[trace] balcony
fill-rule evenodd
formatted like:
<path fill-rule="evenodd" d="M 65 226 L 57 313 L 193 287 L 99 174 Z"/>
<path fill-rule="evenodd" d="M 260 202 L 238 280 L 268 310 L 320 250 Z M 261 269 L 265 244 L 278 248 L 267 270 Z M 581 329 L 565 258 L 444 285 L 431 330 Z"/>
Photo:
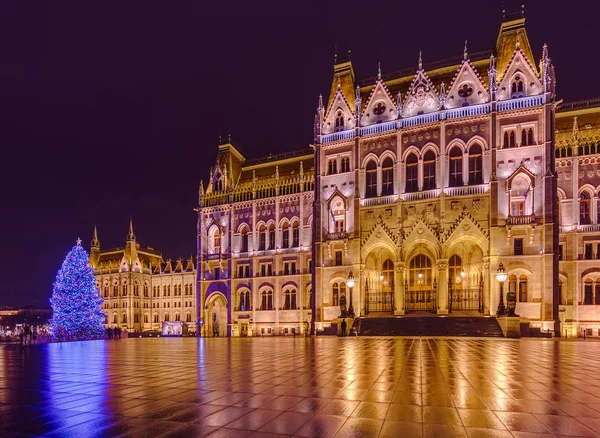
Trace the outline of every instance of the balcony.
<path fill-rule="evenodd" d="M 491 113 L 491 106 L 488 102 L 487 104 L 476 105 L 448 110 L 445 113 L 445 119 L 455 119 L 483 115 Z"/>
<path fill-rule="evenodd" d="M 371 207 L 375 206 L 391 204 L 396 202 L 398 198 L 398 195 L 388 195 L 386 196 L 382 196 L 375 198 L 367 198 L 359 200 L 362 207 Z"/>
<path fill-rule="evenodd" d="M 536 219 L 535 215 L 528 215 L 524 216 L 509 216 L 507 219 L 506 224 L 509 225 L 525 225 L 534 224 L 536 223 Z"/>
<path fill-rule="evenodd" d="M 518 110 L 542 105 L 545 104 L 545 95 L 540 95 L 538 96 L 532 96 L 521 98 L 507 100 L 498 102 L 496 107 L 498 112 Z"/>
<path fill-rule="evenodd" d="M 578 231 L 581 232 L 596 232 L 600 231 L 600 224 L 586 224 L 584 225 L 578 225 Z"/>
<path fill-rule="evenodd" d="M 397 124 L 399 128 L 407 128 L 419 125 L 436 122 L 440 120 L 440 111 L 432 113 L 414 116 L 399 120 Z"/>
<path fill-rule="evenodd" d="M 479 184 L 481 185 L 476 185 L 456 187 L 447 187 L 445 190 L 445 195 L 453 197 L 459 196 L 478 195 L 488 192 L 488 184 Z"/>
<path fill-rule="evenodd" d="M 380 123 L 360 128 L 359 132 L 361 136 L 370 135 L 396 130 L 397 126 L 396 121 L 390 121 L 392 122 Z"/>
<path fill-rule="evenodd" d="M 334 240 L 343 240 L 347 239 L 347 233 L 345 232 L 339 232 L 335 233 L 329 233 L 327 237 L 327 240 L 333 241 Z"/>
<path fill-rule="evenodd" d="M 441 191 L 440 189 L 433 189 L 435 190 L 422 191 L 410 193 L 405 193 L 400 196 L 403 201 L 413 201 L 426 200 L 435 198 L 439 196 Z"/>
<path fill-rule="evenodd" d="M 355 129 L 350 129 L 348 130 L 342 131 L 330 134 L 325 135 L 321 135 L 320 141 L 322 144 L 351 139 L 355 137 Z"/>

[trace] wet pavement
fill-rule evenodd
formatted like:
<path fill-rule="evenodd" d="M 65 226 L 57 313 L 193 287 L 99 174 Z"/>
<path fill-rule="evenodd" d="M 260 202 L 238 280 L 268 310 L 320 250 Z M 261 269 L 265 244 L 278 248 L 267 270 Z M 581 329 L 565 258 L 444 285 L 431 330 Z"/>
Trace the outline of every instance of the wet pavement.
<path fill-rule="evenodd" d="M 17 346 L 0 346 L 0 433 L 2 437 L 36 435 L 68 437 L 157 436 L 264 437 L 288 435 L 306 437 L 422 437 L 469 436 L 480 437 L 530 437 L 544 435 L 600 437 L 600 342 L 560 342 L 552 340 L 365 338 L 325 338 L 143 339 L 100 341 L 32 346 L 22 349 Z"/>

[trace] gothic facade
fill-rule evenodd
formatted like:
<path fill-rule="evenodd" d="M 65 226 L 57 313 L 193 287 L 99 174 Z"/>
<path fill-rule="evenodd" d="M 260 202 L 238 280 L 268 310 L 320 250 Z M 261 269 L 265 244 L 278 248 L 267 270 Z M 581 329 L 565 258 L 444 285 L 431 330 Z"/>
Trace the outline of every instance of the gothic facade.
<path fill-rule="evenodd" d="M 90 264 L 94 268 L 97 288 L 104 301 L 103 308 L 106 315 L 105 325 L 112 328 L 119 327 L 123 330 L 131 332 L 161 331 L 163 321 L 181 321 L 188 324 L 190 331 L 196 331 L 196 270 L 193 259 L 184 260 L 180 259 L 174 263 L 170 260 L 164 261 L 160 253 L 150 247 L 143 248 L 136 240 L 133 230 L 133 225 L 130 221 L 130 226 L 124 247 L 101 250 L 97 232 L 95 227 L 90 252 Z"/>

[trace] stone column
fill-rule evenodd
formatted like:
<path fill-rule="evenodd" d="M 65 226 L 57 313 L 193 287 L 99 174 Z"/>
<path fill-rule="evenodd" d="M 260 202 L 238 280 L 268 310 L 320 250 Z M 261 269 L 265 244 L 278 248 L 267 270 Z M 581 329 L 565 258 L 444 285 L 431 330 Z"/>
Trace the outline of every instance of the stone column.
<path fill-rule="evenodd" d="M 490 256 L 483 256 L 483 280 L 484 284 L 483 289 L 483 298 L 484 314 L 489 315 L 493 314 L 491 311 L 491 296 L 492 286 L 491 284 L 492 278 L 490 275 Z M 493 277 L 494 282 L 496 277 Z"/>
<path fill-rule="evenodd" d="M 394 279 L 395 283 L 394 296 L 394 315 L 404 315 L 405 313 L 404 293 L 405 263 L 403 262 L 395 262 L 395 272 Z"/>
<path fill-rule="evenodd" d="M 437 301 L 438 307 L 437 314 L 448 314 L 448 259 L 437 259 Z"/>

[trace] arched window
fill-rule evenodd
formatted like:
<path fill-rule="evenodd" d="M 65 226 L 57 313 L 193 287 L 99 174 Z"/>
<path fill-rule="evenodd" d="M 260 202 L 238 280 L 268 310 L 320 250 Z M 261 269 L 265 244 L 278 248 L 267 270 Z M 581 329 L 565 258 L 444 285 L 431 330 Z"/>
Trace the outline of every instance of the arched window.
<path fill-rule="evenodd" d="M 241 252 L 248 252 L 248 228 L 244 227 L 241 232 Z"/>
<path fill-rule="evenodd" d="M 459 187 L 464 185 L 463 180 L 462 172 L 463 154 L 461 148 L 457 147 L 452 148 L 450 152 L 450 162 L 449 187 Z"/>
<path fill-rule="evenodd" d="M 271 250 L 275 248 L 275 226 L 274 224 L 270 224 L 269 229 L 269 249 Z"/>
<path fill-rule="evenodd" d="M 192 323 L 192 317 L 191 312 L 186 312 L 186 322 L 190 323 L 191 321 Z"/>
<path fill-rule="evenodd" d="M 528 129 L 527 144 L 529 145 L 533 145 L 534 143 L 534 138 L 533 129 L 531 128 Z"/>
<path fill-rule="evenodd" d="M 284 305 L 283 309 L 286 310 L 293 310 L 297 309 L 296 298 L 296 290 L 294 289 L 286 289 L 284 293 Z"/>
<path fill-rule="evenodd" d="M 104 287 L 104 296 L 106 299 L 109 295 L 109 287 L 110 286 L 106 285 Z"/>
<path fill-rule="evenodd" d="M 273 291 L 269 289 L 262 292 L 261 293 L 261 310 L 273 310 Z"/>
<path fill-rule="evenodd" d="M 527 140 L 527 133 L 525 129 L 522 129 L 521 132 L 521 146 L 526 146 L 528 145 Z"/>
<path fill-rule="evenodd" d="M 346 291 L 346 284 L 345 282 L 341 282 L 339 285 L 339 294 L 340 300 L 342 296 L 346 297 L 346 302 L 348 302 Z"/>
<path fill-rule="evenodd" d="M 220 254 L 221 250 L 221 236 L 218 227 L 214 226 L 213 228 L 212 237 L 212 242 L 213 254 Z"/>
<path fill-rule="evenodd" d="M 523 274 L 519 277 L 519 282 L 518 301 L 521 302 L 527 302 L 528 300 L 528 283 L 527 276 Z"/>
<path fill-rule="evenodd" d="M 588 192 L 583 191 L 580 196 L 580 224 L 590 224 L 590 196 Z"/>
<path fill-rule="evenodd" d="M 289 231 L 289 223 L 285 221 L 282 227 L 282 239 L 283 243 L 282 246 L 284 248 L 288 248 L 290 247 L 289 242 L 290 244 Z"/>
<path fill-rule="evenodd" d="M 173 320 L 177 321 L 180 321 L 180 313 L 178 312 L 175 313 L 175 319 Z"/>
<path fill-rule="evenodd" d="M 508 131 L 505 131 L 503 137 L 503 148 L 508 148 L 509 146 L 509 135 Z"/>
<path fill-rule="evenodd" d="M 370 160 L 367 164 L 366 169 L 366 198 L 372 198 L 377 197 L 377 166 L 374 160 Z"/>
<path fill-rule="evenodd" d="M 407 156 L 406 162 L 406 183 L 405 192 L 409 193 L 418 191 L 418 157 L 412 153 Z"/>
<path fill-rule="evenodd" d="M 139 285 L 138 283 L 134 283 L 133 292 L 134 296 L 139 296 Z"/>
<path fill-rule="evenodd" d="M 299 223 L 295 220 L 292 225 L 292 239 L 293 239 L 292 243 L 292 247 L 299 247 Z"/>
<path fill-rule="evenodd" d="M 433 151 L 430 150 L 426 152 L 423 161 L 423 190 L 432 190 L 436 188 L 436 157 Z"/>
<path fill-rule="evenodd" d="M 145 283 L 143 289 L 144 298 L 145 297 L 149 297 L 149 287 L 148 283 Z"/>
<path fill-rule="evenodd" d="M 393 185 L 394 181 L 393 172 L 393 163 L 392 159 L 388 157 L 383 161 L 382 170 L 382 196 L 387 196 L 393 194 Z"/>
<path fill-rule="evenodd" d="M 122 296 L 125 297 L 128 295 L 128 286 L 127 284 L 123 284 L 122 289 Z"/>
<path fill-rule="evenodd" d="M 510 185 L 510 210 L 509 214 L 514 217 L 519 216 L 523 216 L 533 214 L 533 204 L 532 206 L 530 197 L 531 191 L 531 180 L 525 174 L 521 173 L 513 179 Z"/>
<path fill-rule="evenodd" d="M 427 288 L 431 287 L 433 280 L 432 262 L 426 255 L 420 254 L 411 259 L 409 267 L 409 287 L 414 290 L 415 289 Z"/>
<path fill-rule="evenodd" d="M 169 313 L 165 313 L 164 316 L 164 320 L 165 322 L 169 322 L 170 321 L 170 317 Z"/>
<path fill-rule="evenodd" d="M 332 306 L 338 306 L 339 304 L 339 284 L 336 282 L 334 282 L 332 288 Z"/>
<path fill-rule="evenodd" d="M 128 314 L 124 313 L 122 315 L 122 322 L 123 324 L 127 324 L 127 315 Z"/>
<path fill-rule="evenodd" d="M 465 273 L 464 274 L 461 257 L 457 255 L 453 255 L 449 261 L 449 273 L 450 279 L 455 287 L 461 284 Z"/>
<path fill-rule="evenodd" d="M 337 132 L 342 131 L 345 129 L 344 126 L 344 117 L 342 112 L 340 111 L 338 111 L 335 120 L 335 131 Z"/>
<path fill-rule="evenodd" d="M 510 148 L 515 147 L 516 143 L 515 136 L 515 132 L 513 129 L 510 133 L 509 146 Z"/>
<path fill-rule="evenodd" d="M 113 319 L 112 323 L 115 324 L 119 323 L 118 322 L 117 318 L 117 314 L 115 312 L 113 315 Z"/>
<path fill-rule="evenodd" d="M 243 292 L 241 292 L 239 296 L 239 310 L 241 311 L 245 311 L 246 309 L 245 297 L 245 293 Z"/>
<path fill-rule="evenodd" d="M 341 162 L 341 173 L 350 172 L 350 161 L 349 157 L 342 157 Z"/>
<path fill-rule="evenodd" d="M 594 300 L 594 304 L 599 305 L 600 303 L 600 278 L 597 278 L 595 282 Z"/>
<path fill-rule="evenodd" d="M 245 302 L 246 310 L 252 310 L 251 300 L 250 293 L 248 290 L 245 295 Z"/>
<path fill-rule="evenodd" d="M 144 322 L 145 324 L 149 323 L 149 315 L 146 313 L 144 313 Z"/>
<path fill-rule="evenodd" d="M 259 228 L 259 250 L 264 251 L 266 248 L 266 228 L 264 224 L 261 224 Z"/>
<path fill-rule="evenodd" d="M 509 279 L 509 284 L 508 291 L 517 293 L 517 279 L 516 275 L 510 275 L 508 281 Z"/>
<path fill-rule="evenodd" d="M 383 282 L 382 287 L 384 291 L 392 291 L 394 283 L 394 264 L 391 259 L 386 259 L 383 264 L 382 271 L 383 278 Z"/>
<path fill-rule="evenodd" d="M 478 185 L 483 183 L 482 170 L 482 150 L 480 144 L 473 144 L 469 149 L 469 185 Z"/>
<path fill-rule="evenodd" d="M 118 284 L 114 284 L 113 287 L 113 296 L 116 297 L 118 296 Z"/>
<path fill-rule="evenodd" d="M 517 92 L 517 86 L 516 82 L 513 82 L 511 86 L 511 93 L 514 94 Z"/>
<path fill-rule="evenodd" d="M 330 175 L 337 174 L 337 159 L 335 158 L 330 158 L 328 161 L 328 168 L 327 175 Z"/>
<path fill-rule="evenodd" d="M 589 278 L 587 278 L 584 283 L 584 290 L 583 303 L 581 304 L 588 305 L 592 305 L 593 303 L 593 280 Z"/>
<path fill-rule="evenodd" d="M 155 323 L 159 323 L 159 317 L 158 313 L 154 313 L 153 316 L 153 322 Z"/>
<path fill-rule="evenodd" d="M 516 97 L 523 97 L 524 95 L 524 84 L 522 79 L 518 74 L 514 79 L 511 85 L 511 97 L 515 98 Z"/>

